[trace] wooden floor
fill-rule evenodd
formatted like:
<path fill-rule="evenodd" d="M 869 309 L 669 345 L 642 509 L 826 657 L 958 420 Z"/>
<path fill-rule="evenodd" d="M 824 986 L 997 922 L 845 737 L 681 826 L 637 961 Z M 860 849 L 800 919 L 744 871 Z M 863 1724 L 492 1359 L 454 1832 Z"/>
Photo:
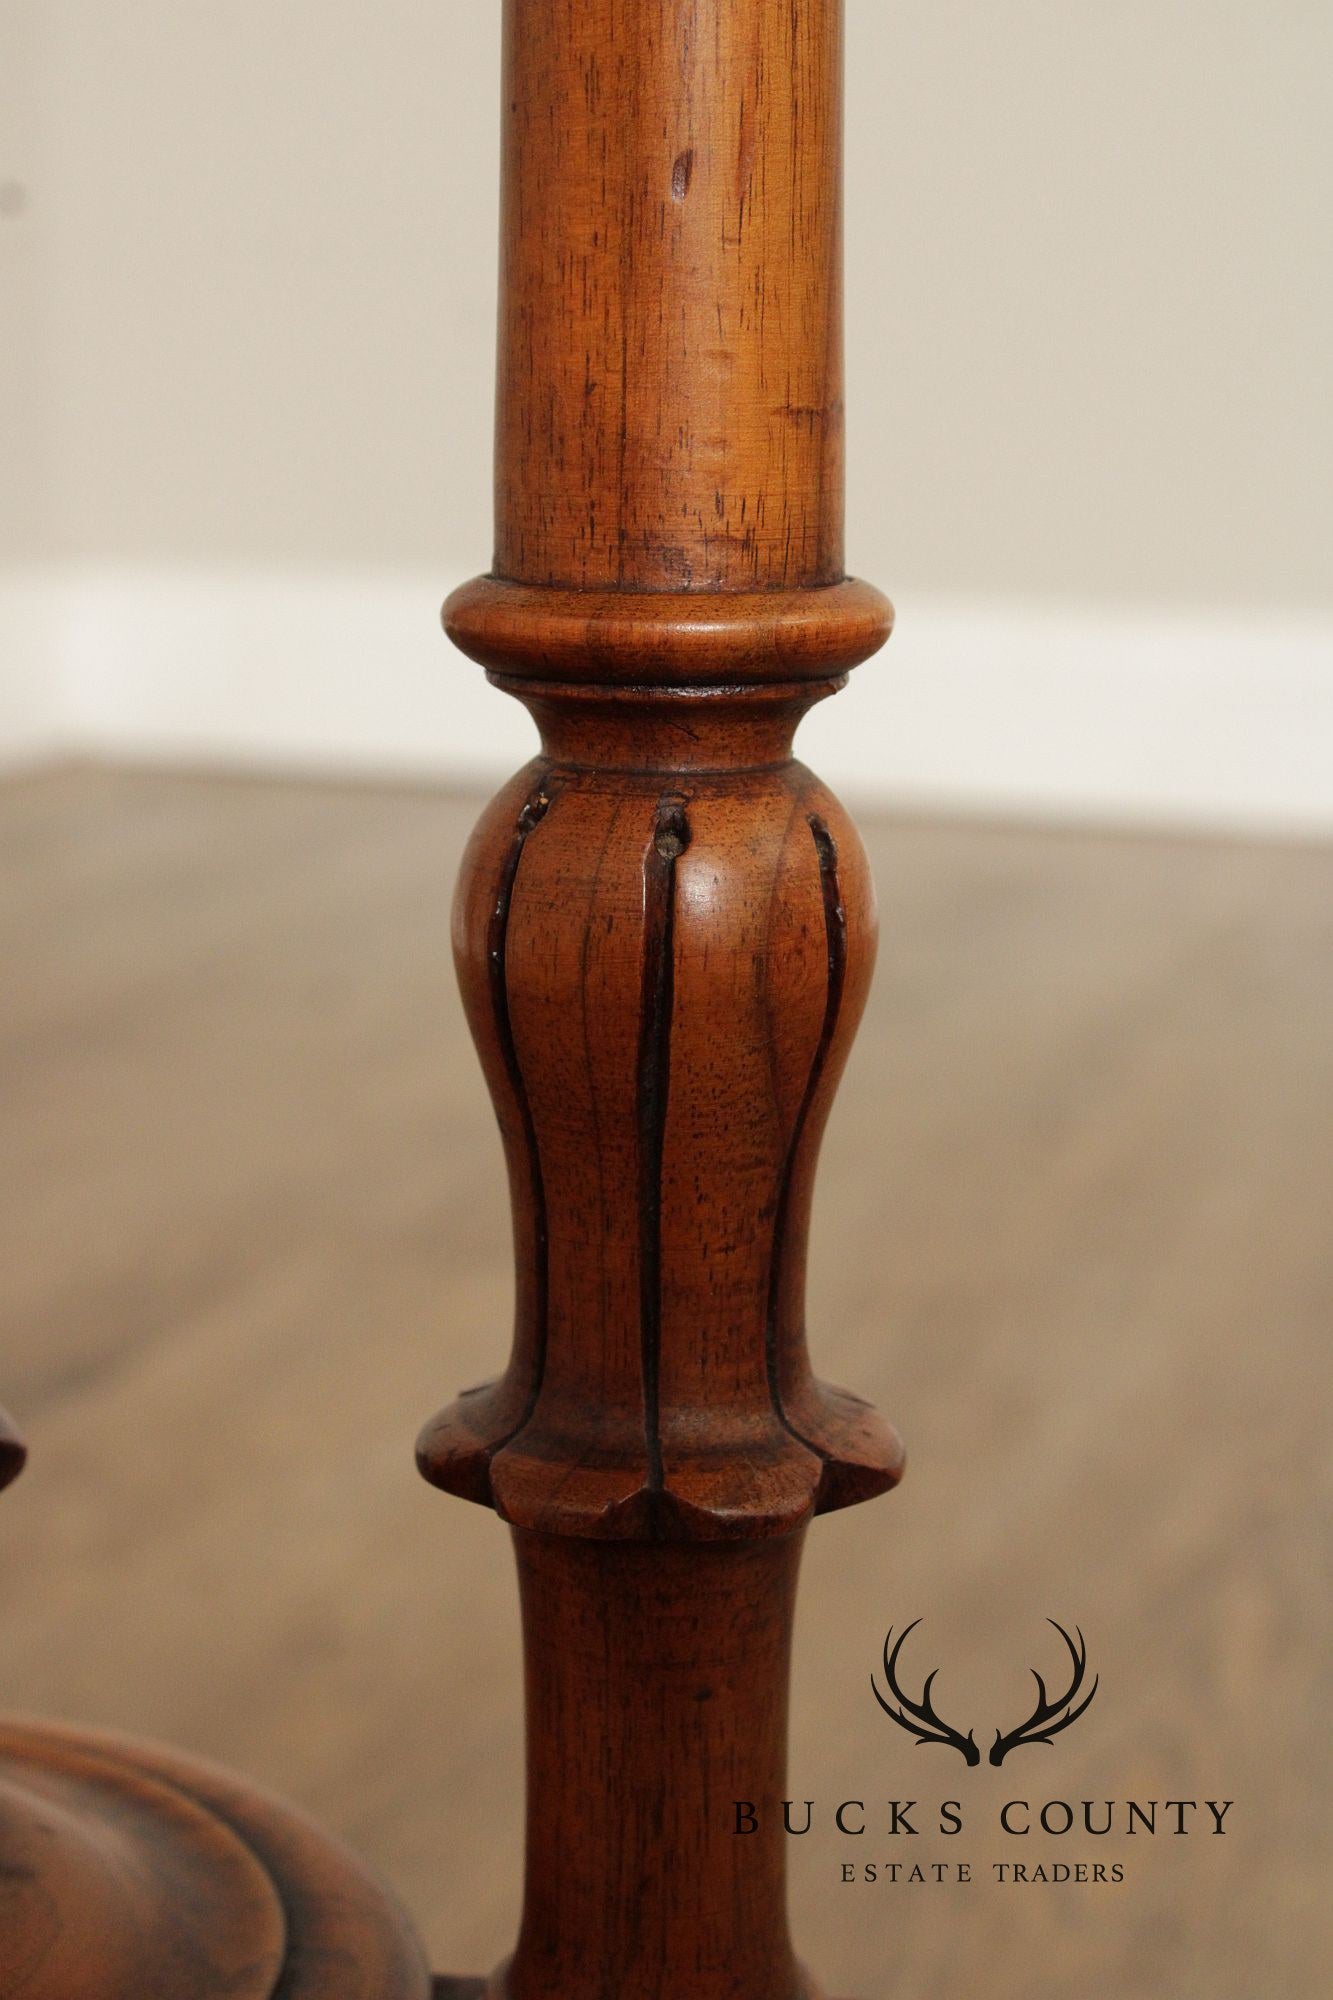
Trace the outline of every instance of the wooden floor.
<path fill-rule="evenodd" d="M 892 820 L 868 828 L 885 922 L 878 983 L 829 1136 L 816 1212 L 811 1327 L 821 1370 L 872 1397 L 901 1423 L 912 1462 L 900 1495 L 814 1526 L 799 1621 L 790 1790 L 821 1816 L 791 1851 L 797 1940 L 833 1990 L 869 2000 L 1261 2000 L 1329 1991 L 1330 1030 L 1333 1026 L 1333 851 Z M 31 1442 L 31 1469 L 0 1507 L 0 1690 L 8 1704 L 154 1734 L 235 1764 L 307 1804 L 374 1859 L 414 1909 L 442 1970 L 480 1971 L 507 1948 L 518 1908 L 519 1709 L 514 1601 L 505 1535 L 492 1516 L 425 1489 L 410 1462 L 418 1422 L 503 1359 L 511 1289 L 499 1150 L 452 989 L 445 922 L 452 875 L 476 802 L 417 793 L 80 772 L 14 781 L 1 794 L 0 1390 Z M 867 1685 L 887 1625 L 920 1616 L 912 1667 L 942 1666 L 935 1698 L 985 1743 L 1028 1706 L 1028 1664 L 1059 1669 L 1049 1616 L 1081 1624 L 1102 1685 L 1088 1714 L 1058 1741 L 970 1771 L 948 1750 L 915 1747 L 880 1714 Z M 1234 1799 L 1225 1837 L 1002 1838 L 994 1814 L 1009 1799 Z M 841 1883 L 842 1862 L 970 1862 L 972 1884 Z M 1122 1863 L 1120 1885 L 996 1883 L 993 1861 Z M 891 1798 L 921 1801 L 919 1838 L 886 1836 Z M 838 1836 L 832 1807 L 864 1798 L 871 1835 Z M 943 1838 L 929 1824 L 942 1799 L 961 1800 L 965 1833 Z"/>

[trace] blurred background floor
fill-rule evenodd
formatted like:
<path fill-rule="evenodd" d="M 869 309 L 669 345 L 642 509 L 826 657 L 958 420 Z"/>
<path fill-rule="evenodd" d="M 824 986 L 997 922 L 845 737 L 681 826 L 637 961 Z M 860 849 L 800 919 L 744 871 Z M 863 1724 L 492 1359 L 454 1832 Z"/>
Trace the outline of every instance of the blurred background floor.
<path fill-rule="evenodd" d="M 812 1244 L 811 1331 L 818 1366 L 886 1407 L 906 1433 L 912 1463 L 898 1497 L 815 1524 L 798 1622 L 790 1791 L 817 1804 L 814 1831 L 790 1844 L 798 1943 L 832 1988 L 868 2000 L 1192 2000 L 1326 1992 L 1329 1424 L 1332 850 L 1292 845 L 889 819 L 865 824 L 884 921 L 879 977 L 826 1142 Z M 33 1448 L 29 1472 L 0 1508 L 0 1696 L 7 1705 L 145 1732 L 229 1762 L 306 1804 L 380 1865 L 412 1907 L 442 1969 L 482 1970 L 508 1947 L 518 1909 L 521 1790 L 517 1621 L 504 1533 L 492 1516 L 428 1492 L 411 1469 L 415 1429 L 443 1400 L 503 1362 L 510 1306 L 509 1237 L 499 1147 L 452 986 L 446 923 L 453 871 L 479 802 L 438 793 L 67 768 L 0 789 L 1 1389 Z M 1047 1616 L 1082 1625 L 1102 1687 L 1076 1729 L 991 1771 L 913 1744 L 880 1715 L 867 1686 L 887 1624 L 922 1617 L 914 1673 L 941 1663 L 936 1700 L 983 1733 L 1026 1712 L 1029 1664 L 1059 1673 Z M 999 1838 L 994 1813 L 1010 1799 L 1234 1799 L 1226 1838 Z M 1121 1861 L 1118 1886 L 997 1884 L 993 1861 Z M 842 1884 L 843 1861 L 971 1862 L 972 1885 Z M 887 1799 L 923 1800 L 919 1839 L 887 1839 Z M 870 1837 L 838 1836 L 832 1806 L 865 1798 Z M 932 1831 L 941 1798 L 962 1800 L 963 1835 Z"/>

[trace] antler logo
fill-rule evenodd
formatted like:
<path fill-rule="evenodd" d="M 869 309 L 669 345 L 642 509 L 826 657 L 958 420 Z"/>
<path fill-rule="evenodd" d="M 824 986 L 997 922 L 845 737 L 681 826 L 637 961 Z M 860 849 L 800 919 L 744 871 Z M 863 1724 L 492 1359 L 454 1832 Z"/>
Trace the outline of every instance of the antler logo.
<path fill-rule="evenodd" d="M 965 1738 L 935 1713 L 930 1699 L 931 1689 L 939 1670 L 934 1668 L 926 1678 L 919 1701 L 913 1701 L 900 1686 L 897 1677 L 898 1659 L 906 1639 L 921 1621 L 917 1619 L 905 1628 L 890 1652 L 893 1628 L 886 1633 L 883 1657 L 884 1674 L 889 1689 L 901 1706 L 895 1708 L 881 1693 L 872 1673 L 871 1685 L 877 1701 L 886 1714 L 900 1726 L 915 1736 L 918 1744 L 939 1743 L 957 1749 L 970 1767 L 980 1763 L 980 1754 L 970 1729 Z"/>
<path fill-rule="evenodd" d="M 992 1765 L 1000 1765 L 1011 1750 L 1028 1744 L 1051 1743 L 1054 1737 L 1082 1715 L 1092 1700 L 1099 1684 L 1099 1676 L 1095 1676 L 1091 1687 L 1082 1700 L 1078 1699 L 1085 1676 L 1087 1660 L 1086 1645 L 1080 1628 L 1076 1627 L 1078 1645 L 1056 1620 L 1047 1619 L 1065 1643 L 1071 1657 L 1072 1675 L 1066 1694 L 1050 1701 L 1042 1676 L 1034 1669 L 1029 1669 L 1036 1684 L 1039 1699 L 1031 1715 L 1006 1735 L 998 1730 L 988 1758 Z"/>
<path fill-rule="evenodd" d="M 1066 1692 L 1052 1701 L 1041 1673 L 1030 1668 L 1039 1696 L 1031 1715 L 1007 1733 L 997 1729 L 988 1762 L 998 1767 L 1015 1748 L 1038 1743 L 1050 1744 L 1055 1736 L 1083 1715 L 1098 1689 L 1099 1675 L 1080 1701 L 1087 1663 L 1087 1649 L 1081 1630 L 1076 1626 L 1077 1643 L 1055 1619 L 1048 1620 L 1068 1648 L 1072 1672 Z M 897 1706 L 882 1694 L 873 1673 L 870 1686 L 882 1711 L 921 1744 L 935 1743 L 956 1749 L 969 1767 L 978 1765 L 981 1757 L 972 1728 L 964 1735 L 938 1715 L 932 1704 L 931 1691 L 939 1670 L 933 1668 L 926 1678 L 919 1699 L 912 1700 L 898 1680 L 898 1661 L 906 1640 L 920 1622 L 919 1618 L 904 1628 L 893 1645 L 893 1627 L 885 1636 L 882 1667 L 887 1687 Z"/>

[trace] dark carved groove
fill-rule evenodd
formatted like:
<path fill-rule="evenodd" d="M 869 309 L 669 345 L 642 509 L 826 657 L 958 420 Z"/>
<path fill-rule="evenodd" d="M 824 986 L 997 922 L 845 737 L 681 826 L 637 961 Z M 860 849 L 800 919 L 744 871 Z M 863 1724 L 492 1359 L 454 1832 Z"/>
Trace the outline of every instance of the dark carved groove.
<path fill-rule="evenodd" d="M 664 1484 L 660 1422 L 661 1270 L 661 1190 L 669 1082 L 670 1040 L 674 993 L 675 874 L 678 858 L 688 847 L 690 836 L 684 796 L 672 793 L 661 797 L 655 813 L 653 835 L 644 857 L 644 949 L 637 1073 L 637 1113 L 639 1148 L 639 1271 L 641 1347 L 648 1491 L 661 1492 Z"/>
<path fill-rule="evenodd" d="M 506 854 L 486 935 L 488 976 L 497 1037 L 519 1116 L 528 1163 L 533 1217 L 535 1350 L 532 1379 L 521 1413 L 511 1429 L 489 1445 L 486 1458 L 491 1459 L 525 1429 L 535 1410 L 544 1374 L 548 1334 L 549 1258 L 546 1196 L 535 1125 L 514 1038 L 508 998 L 506 957 L 510 912 L 519 869 L 527 841 L 544 818 L 555 797 L 559 781 L 548 771 L 540 778 L 517 816 L 514 834 Z"/>
<path fill-rule="evenodd" d="M 788 1417 L 782 1397 L 778 1347 L 778 1303 L 794 1166 L 838 1023 L 846 975 L 846 914 L 838 873 L 837 846 L 823 819 L 812 813 L 808 817 L 819 870 L 825 923 L 827 974 L 825 1010 L 808 1077 L 786 1149 L 775 1213 L 770 1261 L 766 1338 L 766 1361 L 771 1400 L 776 1415 L 791 1436 L 827 1462 L 830 1453 L 799 1430 Z"/>

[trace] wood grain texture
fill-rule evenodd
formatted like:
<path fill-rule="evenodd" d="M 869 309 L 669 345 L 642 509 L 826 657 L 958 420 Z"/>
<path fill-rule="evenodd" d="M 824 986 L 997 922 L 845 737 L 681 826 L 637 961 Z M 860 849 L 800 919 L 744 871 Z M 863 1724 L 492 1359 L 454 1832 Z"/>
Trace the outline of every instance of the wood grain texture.
<path fill-rule="evenodd" d="M 826 1369 L 905 1418 L 916 1461 L 892 1503 L 828 1515 L 808 1534 L 798 1603 L 789 1790 L 799 1799 L 957 1796 L 936 1757 L 956 1765 L 972 1822 L 1010 1796 L 1235 1796 L 1236 1836 L 1145 1856 L 1119 1834 L 1102 1843 L 1130 1872 L 1112 1898 L 1072 1904 L 1062 1891 L 844 1889 L 836 1877 L 848 1847 L 825 1816 L 789 1852 L 794 1933 L 832 1992 L 876 2000 L 937 2000 L 942 1986 L 986 2000 L 1249 2000 L 1266 1992 L 1322 2000 L 1330 1951 L 1322 1740 L 1327 1703 L 1330 1342 L 1329 1105 L 1333 1098 L 1333 856 L 1324 848 L 894 819 L 863 825 L 880 897 L 881 961 L 824 1144 L 809 1257 L 812 1343 Z M 4 1395 L 32 1449 L 28 1470 L 0 1500 L 0 1691 L 6 1704 L 174 1741 L 296 1799 L 390 1877 L 419 1920 L 438 1967 L 480 1969 L 512 1949 L 519 1915 L 523 1802 L 521 1680 L 512 1570 L 491 1514 L 444 1505 L 414 1476 L 405 1443 L 447 1373 L 476 1381 L 502 1363 L 514 1281 L 503 1159 L 449 966 L 447 894 L 479 802 L 416 792 L 84 772 L 0 786 L 0 1293 Z M 1022 1714 L 1047 1614 L 1082 1623 L 1103 1688 L 1062 1744 L 991 1773 L 890 1734 L 867 1686 L 888 1622 L 915 1615 L 944 1700 L 967 1721 Z M 961 1843 L 921 1839 L 924 1859 L 947 1861 Z"/>
<path fill-rule="evenodd" d="M 502 220 L 494 574 L 526 583 L 669 590 L 800 588 L 842 578 L 841 0 L 781 8 L 749 0 L 508 0 L 504 32 Z"/>
<path fill-rule="evenodd" d="M 452 595 L 444 627 L 537 721 L 542 749 L 485 814 L 462 863 L 453 926 L 459 980 L 506 1147 L 519 1275 L 510 1365 L 425 1426 L 418 1463 L 436 1487 L 492 1506 L 515 1528 L 523 1587 L 529 1786 L 524 1912 L 516 1951 L 491 1982 L 497 2000 L 797 2000 L 814 1993 L 787 1936 L 784 1840 L 738 1849 L 715 1814 L 719 1779 L 752 1769 L 782 1789 L 791 1613 L 801 1532 L 811 1517 L 885 1492 L 903 1469 L 898 1436 L 860 1397 L 817 1380 L 805 1341 L 805 1244 L 818 1143 L 870 982 L 876 923 L 866 860 L 845 813 L 791 751 L 800 717 L 888 636 L 888 601 L 842 574 L 841 0 L 785 9 L 754 0 L 509 0 L 506 7 L 494 571 Z"/>
<path fill-rule="evenodd" d="M 818 1142 L 868 989 L 876 942 L 874 904 L 864 852 L 838 803 L 790 753 L 791 731 L 820 686 L 685 691 L 534 683 L 511 683 L 540 721 L 544 749 L 484 814 L 462 863 L 453 934 L 461 988 L 506 1143 L 518 1260 L 518 1309 L 509 1368 L 428 1423 L 417 1448 L 422 1472 L 444 1490 L 491 1505 L 518 1530 L 526 1660 L 529 1816 L 523 1917 L 516 1951 L 491 1981 L 495 2000 L 674 1995 L 696 2000 L 814 2000 L 818 1991 L 792 1955 L 785 1905 L 786 1844 L 779 1827 L 740 1848 L 716 1804 L 729 1786 L 783 1793 L 789 1643 L 800 1530 L 812 1515 L 883 1493 L 902 1470 L 897 1436 L 860 1398 L 815 1379 L 804 1334 L 805 1246 Z"/>
<path fill-rule="evenodd" d="M 817 2000 L 818 1990 L 794 1960 L 787 1924 L 785 1840 L 778 1822 L 743 1847 L 733 1836 L 727 1812 L 700 1810 L 707 1799 L 728 1800 L 748 1781 L 780 1796 L 785 1779 L 788 1659 L 801 1538 L 663 1548 L 515 1532 L 526 1642 L 527 1828 L 523 1917 L 515 1953 L 494 1984 L 505 2000 L 534 2000 L 553 1993 L 656 1992 L 669 1965 L 677 1992 L 716 1998 L 753 1992 L 784 2000 Z"/>
<path fill-rule="evenodd" d="M 790 1532 L 820 1510 L 883 1491 L 901 1467 L 897 1438 L 859 1399 L 816 1383 L 804 1342 L 804 1248 L 818 1140 L 868 987 L 874 952 L 874 903 L 863 853 L 845 814 L 805 768 L 786 759 L 764 769 L 675 772 L 537 763 L 518 775 L 482 821 L 464 864 L 454 935 L 461 983 L 507 1142 L 520 1268 L 519 1310 L 510 1369 L 496 1383 L 468 1393 L 422 1434 L 421 1467 L 436 1485 L 493 1504 L 517 1526 L 623 1539 L 709 1539 Z M 625 754 L 652 759 L 654 715 L 644 704 L 626 721 Z M 691 717 L 691 742 L 735 741 L 727 713 Z M 677 695 L 659 726 L 668 735 L 681 712 Z"/>
<path fill-rule="evenodd" d="M 450 639 L 469 657 L 500 674 L 564 682 L 672 686 L 828 680 L 870 657 L 889 638 L 893 608 L 883 593 L 859 579 L 846 579 L 817 590 L 718 591 L 572 590 L 522 584 L 487 575 L 462 586 L 447 600 L 444 623 Z"/>

